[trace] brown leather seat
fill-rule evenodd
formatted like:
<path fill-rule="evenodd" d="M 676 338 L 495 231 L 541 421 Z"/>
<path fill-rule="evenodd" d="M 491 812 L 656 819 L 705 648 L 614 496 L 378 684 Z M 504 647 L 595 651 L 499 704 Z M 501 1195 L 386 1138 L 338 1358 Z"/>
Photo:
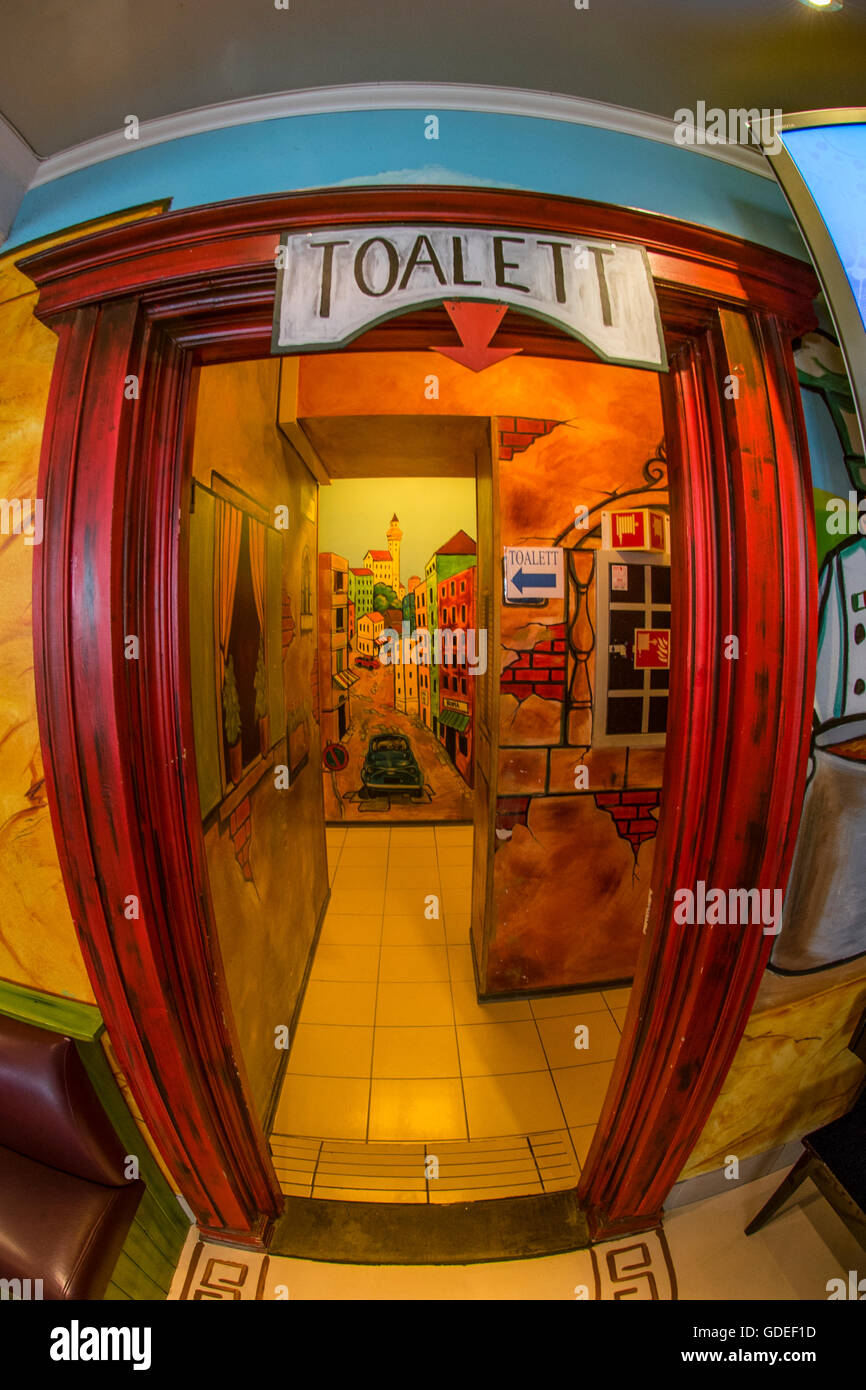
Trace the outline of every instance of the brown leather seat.
<path fill-rule="evenodd" d="M 72 1039 L 0 1016 L 0 1278 L 42 1280 L 42 1296 L 47 1299 L 101 1299 L 144 1191 L 144 1182 L 124 1178 L 125 1153 L 104 1113 Z"/>

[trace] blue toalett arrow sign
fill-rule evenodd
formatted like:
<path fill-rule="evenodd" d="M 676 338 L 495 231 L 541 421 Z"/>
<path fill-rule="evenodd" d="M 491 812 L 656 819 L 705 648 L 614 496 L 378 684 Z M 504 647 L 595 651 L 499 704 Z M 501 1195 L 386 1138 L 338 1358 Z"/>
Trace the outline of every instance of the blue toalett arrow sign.
<path fill-rule="evenodd" d="M 506 547 L 504 552 L 505 594 L 506 603 L 518 603 L 533 599 L 563 597 L 564 589 L 563 550 L 559 547 Z"/>
<path fill-rule="evenodd" d="M 546 588 L 555 588 L 557 583 L 557 577 L 556 573 L 543 574 L 545 573 L 532 574 L 526 573 L 521 568 L 512 578 L 511 583 L 522 595 L 525 589 Z"/>

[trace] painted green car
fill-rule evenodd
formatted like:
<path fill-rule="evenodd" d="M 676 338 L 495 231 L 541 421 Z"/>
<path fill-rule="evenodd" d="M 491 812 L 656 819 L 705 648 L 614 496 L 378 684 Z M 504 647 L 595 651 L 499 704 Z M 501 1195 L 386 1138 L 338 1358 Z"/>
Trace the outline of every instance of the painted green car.
<path fill-rule="evenodd" d="M 419 796 L 423 792 L 424 776 L 415 758 L 408 738 L 398 733 L 387 733 L 377 735 L 370 739 L 362 769 L 363 792 L 371 794 L 380 794 L 392 792 L 408 792 Z"/>

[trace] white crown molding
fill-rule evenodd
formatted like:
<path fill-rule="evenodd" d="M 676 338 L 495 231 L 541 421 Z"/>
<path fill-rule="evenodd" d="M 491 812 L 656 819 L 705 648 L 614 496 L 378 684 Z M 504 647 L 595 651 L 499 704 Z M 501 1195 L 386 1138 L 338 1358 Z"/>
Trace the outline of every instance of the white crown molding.
<path fill-rule="evenodd" d="M 773 180 L 774 176 L 761 152 L 734 144 L 681 146 L 674 141 L 674 120 L 613 105 L 564 95 L 492 86 L 390 82 L 331 86 L 248 98 L 194 109 L 140 123 L 138 140 L 126 140 L 123 128 L 72 147 L 39 161 L 28 186 L 34 187 L 138 149 L 228 127 L 292 117 L 369 110 L 421 109 L 433 113 L 450 110 L 521 116 L 601 128 L 635 136 L 707 156 Z"/>
<path fill-rule="evenodd" d="M 8 236 L 25 193 L 38 171 L 39 163 L 37 155 L 12 126 L 0 114 L 0 243 L 4 243 Z"/>
<path fill-rule="evenodd" d="M 33 183 L 38 174 L 40 160 L 30 146 L 10 124 L 0 114 L 0 169 L 11 179 L 25 189 Z"/>

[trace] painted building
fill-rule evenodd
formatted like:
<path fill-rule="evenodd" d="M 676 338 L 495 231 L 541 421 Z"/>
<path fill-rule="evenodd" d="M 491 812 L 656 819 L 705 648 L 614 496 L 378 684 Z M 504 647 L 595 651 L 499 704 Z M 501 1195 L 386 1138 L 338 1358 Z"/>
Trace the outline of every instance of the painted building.
<path fill-rule="evenodd" d="M 426 727 L 432 730 L 431 701 L 431 674 L 429 652 L 425 650 L 419 664 L 419 716 Z M 416 629 L 429 630 L 428 617 L 427 586 L 425 578 L 417 578 L 413 588 L 415 620 Z"/>
<path fill-rule="evenodd" d="M 357 642 L 358 654 L 367 658 L 375 658 L 378 654 L 379 644 L 378 640 L 382 633 L 386 624 L 384 615 L 371 611 L 364 614 L 357 622 Z"/>
<path fill-rule="evenodd" d="M 319 634 L 318 650 L 320 705 L 323 734 L 327 741 L 338 742 L 345 733 L 350 720 L 349 691 L 358 678 L 349 667 L 348 565 L 346 559 L 330 552 L 322 552 L 318 558 L 319 591 L 318 596 Z"/>
<path fill-rule="evenodd" d="M 376 550 L 370 549 L 364 557 L 364 566 L 371 570 L 374 584 L 383 583 L 393 587 L 393 561 L 389 550 Z"/>
<path fill-rule="evenodd" d="M 386 609 L 383 615 L 384 623 L 384 628 L 401 635 L 403 618 L 402 608 L 393 607 Z"/>
<path fill-rule="evenodd" d="M 427 626 L 431 633 L 444 627 L 439 608 L 440 585 L 473 562 L 476 551 L 475 542 L 462 530 L 457 532 L 431 556 L 425 568 L 426 604 Z M 430 725 L 437 737 L 441 737 L 442 724 L 440 718 L 440 669 L 436 661 L 430 661 L 429 676 Z"/>
<path fill-rule="evenodd" d="M 442 628 L 452 634 L 443 653 L 445 660 L 439 671 L 439 736 L 455 766 L 470 786 L 473 782 L 473 743 L 475 686 L 482 653 L 486 651 L 487 636 L 481 646 L 476 625 L 475 585 L 475 566 L 471 565 L 439 581 L 438 592 L 438 612 Z M 458 658 L 462 653 L 468 658 L 461 664 Z"/>
<path fill-rule="evenodd" d="M 348 593 L 349 603 L 354 605 L 355 614 L 353 631 L 356 630 L 358 618 L 372 609 L 374 577 L 372 569 L 364 567 L 348 567 Z"/>
<path fill-rule="evenodd" d="M 394 706 L 400 712 L 417 718 L 420 714 L 419 687 L 419 666 L 417 662 L 416 641 L 412 636 L 401 638 L 397 641 L 394 665 Z"/>
<path fill-rule="evenodd" d="M 405 620 L 409 622 L 413 631 L 417 625 L 416 608 L 416 589 L 424 584 L 420 576 L 412 575 L 409 579 L 403 601 L 403 611 Z"/>
<path fill-rule="evenodd" d="M 398 598 L 402 600 L 406 592 L 406 588 L 403 584 L 401 578 L 400 549 L 403 533 L 399 525 L 398 517 L 394 514 L 391 519 L 387 532 L 388 547 L 392 558 L 392 586 L 397 593 Z"/>
<path fill-rule="evenodd" d="M 372 573 L 371 596 L 372 602 L 372 588 L 375 584 L 383 583 L 394 589 L 400 599 L 406 594 L 406 588 L 400 578 L 400 549 L 403 533 L 399 525 L 397 516 L 393 515 L 387 531 L 388 549 L 369 549 L 364 557 L 364 567 Z"/>
<path fill-rule="evenodd" d="M 426 625 L 429 631 L 434 631 L 439 627 L 438 616 L 438 582 L 436 556 L 435 553 L 427 562 L 425 569 L 425 601 L 423 605 L 426 619 Z M 437 663 L 431 659 L 427 668 L 427 702 L 429 713 L 428 725 L 438 739 L 439 733 L 439 671 Z"/>

